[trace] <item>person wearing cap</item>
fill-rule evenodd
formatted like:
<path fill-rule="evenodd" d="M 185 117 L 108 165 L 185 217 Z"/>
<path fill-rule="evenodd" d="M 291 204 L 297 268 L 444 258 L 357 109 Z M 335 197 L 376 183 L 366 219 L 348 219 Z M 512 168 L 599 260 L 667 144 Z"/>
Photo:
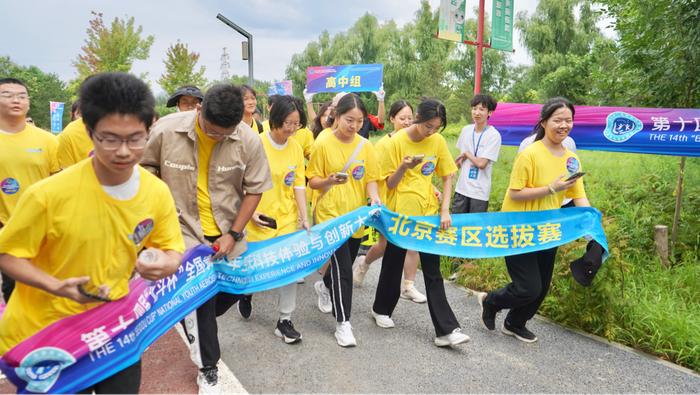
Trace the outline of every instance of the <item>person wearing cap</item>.
<path fill-rule="evenodd" d="M 177 89 L 169 98 L 166 104 L 166 107 L 177 107 L 178 112 L 190 111 L 195 110 L 196 106 L 202 102 L 204 96 L 198 87 L 190 85 L 186 85 Z"/>

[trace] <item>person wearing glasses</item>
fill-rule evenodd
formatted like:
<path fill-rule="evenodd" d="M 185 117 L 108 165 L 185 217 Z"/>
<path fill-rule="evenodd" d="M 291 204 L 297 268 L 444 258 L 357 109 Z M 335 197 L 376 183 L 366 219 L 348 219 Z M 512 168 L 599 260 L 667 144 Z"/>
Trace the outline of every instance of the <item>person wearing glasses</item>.
<path fill-rule="evenodd" d="M 179 267 L 184 246 L 173 199 L 166 185 L 138 165 L 144 151 L 154 111 L 155 100 L 148 86 L 136 77 L 125 73 L 101 73 L 85 81 L 80 88 L 83 115 L 89 135 L 95 145 L 95 155 L 60 173 L 32 185 L 24 194 L 11 218 L 0 233 L 0 268 L 17 280 L 17 286 L 0 321 L 0 355 L 52 323 L 99 306 L 102 301 L 120 299 L 128 294 L 130 278 L 135 270 L 145 280 L 157 280 L 173 274 Z M 82 391 L 88 393 L 138 393 L 140 384 L 141 361 Z M 137 254 L 144 248 L 157 258 L 146 263 L 138 259 Z"/>
<path fill-rule="evenodd" d="M 27 115 L 30 107 L 30 99 L 26 85 L 20 80 L 13 78 L 2 78 L 0 82 L 0 229 L 7 223 L 19 200 L 29 186 L 59 171 L 59 167 L 56 155 L 57 149 L 57 142 L 55 137 L 29 123 Z M 2 293 L 6 303 L 14 288 L 14 280 L 3 271 L 2 276 Z"/>
<path fill-rule="evenodd" d="M 195 111 L 173 113 L 162 118 L 154 126 L 141 164 L 161 178 L 170 188 L 180 215 L 180 226 L 187 248 L 202 244 L 212 244 L 219 248 L 213 259 L 226 257 L 231 260 L 247 250 L 243 230 L 258 206 L 263 192 L 271 188 L 270 171 L 260 137 L 243 120 L 243 90 L 231 84 L 218 84 L 208 89 L 203 101 Z M 219 382 L 217 365 L 220 355 L 216 317 L 225 313 L 240 297 L 220 292 L 185 318 L 184 325 L 192 349 L 191 357 L 200 370 L 197 381 L 202 392 L 217 390 Z"/>
<path fill-rule="evenodd" d="M 262 241 L 289 234 L 301 229 L 310 230 L 307 214 L 305 176 L 305 161 L 302 147 L 293 137 L 300 127 L 306 123 L 302 102 L 290 96 L 278 96 L 271 110 L 269 123 L 271 129 L 260 136 L 271 169 L 273 189 L 264 193 L 257 209 L 247 227 L 248 241 Z M 274 333 L 288 344 L 296 343 L 302 340 L 302 336 L 292 323 L 291 316 L 296 306 L 297 283 L 293 282 L 285 286 L 279 288 L 278 306 L 279 316 Z"/>

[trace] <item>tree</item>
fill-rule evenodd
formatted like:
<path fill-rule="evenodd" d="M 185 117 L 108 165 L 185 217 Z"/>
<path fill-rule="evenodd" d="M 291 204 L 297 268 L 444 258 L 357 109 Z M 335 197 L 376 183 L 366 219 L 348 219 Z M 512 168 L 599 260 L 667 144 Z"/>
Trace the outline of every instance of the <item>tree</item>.
<path fill-rule="evenodd" d="M 108 28 L 102 20 L 103 14 L 92 11 L 93 18 L 89 23 L 85 45 L 81 47 L 82 52 L 73 63 L 78 73 L 77 82 L 71 85 L 75 87 L 87 77 L 98 72 L 130 72 L 134 60 L 144 60 L 148 58 L 150 49 L 155 37 L 151 35 L 142 38 L 142 26 L 135 27 L 134 18 L 130 17 L 127 21 L 116 17 Z"/>
<path fill-rule="evenodd" d="M 58 75 L 51 73 L 46 73 L 35 66 L 24 67 L 18 65 L 11 61 L 9 57 L 0 57 L 0 76 L 9 76 L 22 80 L 27 86 L 31 100 L 30 109 L 28 114 L 34 121 L 36 125 L 46 130 L 50 130 L 51 127 L 49 101 L 65 102 L 65 107 L 63 118 L 63 125 L 66 125 L 70 119 L 70 95 L 66 89 L 65 83 L 59 79 Z"/>
<path fill-rule="evenodd" d="M 185 85 L 194 85 L 203 88 L 208 82 L 204 76 L 205 71 L 205 67 L 201 66 L 195 71 L 200 55 L 195 52 L 190 52 L 186 44 L 183 44 L 178 41 L 176 44 L 172 45 L 168 48 L 164 62 L 165 66 L 165 70 L 158 82 L 165 92 L 172 93 L 179 87 Z"/>

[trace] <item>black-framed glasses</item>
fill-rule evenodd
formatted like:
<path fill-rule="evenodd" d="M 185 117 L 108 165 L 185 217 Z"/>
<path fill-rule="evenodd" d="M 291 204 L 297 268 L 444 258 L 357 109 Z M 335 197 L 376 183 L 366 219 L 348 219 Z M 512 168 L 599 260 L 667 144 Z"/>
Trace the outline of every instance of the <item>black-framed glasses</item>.
<path fill-rule="evenodd" d="M 103 137 L 96 133 L 95 134 L 95 139 L 99 142 L 103 149 L 111 151 L 119 149 L 122 145 L 122 144 L 126 144 L 129 149 L 136 150 L 140 150 L 145 148 L 148 140 L 148 135 L 139 135 L 130 137 L 125 139 L 112 136 Z"/>

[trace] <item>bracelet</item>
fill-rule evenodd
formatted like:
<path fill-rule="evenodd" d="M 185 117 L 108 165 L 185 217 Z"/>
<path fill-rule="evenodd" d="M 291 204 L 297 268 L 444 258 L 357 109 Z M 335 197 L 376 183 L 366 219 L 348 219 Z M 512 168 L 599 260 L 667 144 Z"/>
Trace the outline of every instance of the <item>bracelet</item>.
<path fill-rule="evenodd" d="M 548 184 L 547 186 L 550 192 L 550 194 L 556 194 L 556 190 L 553 188 L 551 184 Z"/>

